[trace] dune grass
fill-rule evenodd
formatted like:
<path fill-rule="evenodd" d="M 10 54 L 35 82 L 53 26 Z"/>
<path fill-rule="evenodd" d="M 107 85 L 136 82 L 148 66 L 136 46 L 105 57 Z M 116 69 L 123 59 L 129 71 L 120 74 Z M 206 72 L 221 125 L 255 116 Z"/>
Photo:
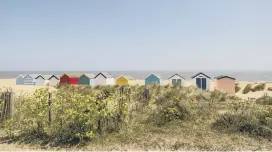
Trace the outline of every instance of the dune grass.
<path fill-rule="evenodd" d="M 44 89 L 37 90 L 33 95 L 25 97 L 21 96 L 18 100 L 21 106 L 15 105 L 16 110 L 13 119 L 2 122 L 2 127 L 5 131 L 5 139 L 13 144 L 30 145 L 36 148 L 47 149 L 59 149 L 106 150 L 272 150 L 271 137 L 271 118 L 272 111 L 269 105 L 261 104 L 253 102 L 242 101 L 241 99 L 216 91 L 211 92 L 203 91 L 193 87 L 170 86 L 164 87 L 156 85 L 149 86 L 128 86 L 124 87 L 120 86 L 100 86 L 93 88 L 82 86 L 58 86 L 58 91 L 54 92 L 53 105 L 53 119 L 50 125 L 48 123 L 48 90 Z"/>

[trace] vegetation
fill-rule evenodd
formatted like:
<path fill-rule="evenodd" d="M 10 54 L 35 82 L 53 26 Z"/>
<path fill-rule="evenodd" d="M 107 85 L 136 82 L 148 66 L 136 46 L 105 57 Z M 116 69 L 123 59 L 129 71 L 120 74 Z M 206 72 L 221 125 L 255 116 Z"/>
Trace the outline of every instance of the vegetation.
<path fill-rule="evenodd" d="M 272 97 L 268 96 L 264 96 L 258 99 L 257 100 L 256 102 L 259 104 L 266 105 L 272 105 Z"/>
<path fill-rule="evenodd" d="M 241 86 L 240 88 L 239 83 L 235 83 L 235 93 L 239 92 L 241 90 Z"/>
<path fill-rule="evenodd" d="M 272 87 L 270 87 L 269 86 L 268 91 L 272 91 Z"/>
<path fill-rule="evenodd" d="M 252 88 L 252 85 L 251 84 L 247 84 L 243 91 L 241 92 L 244 94 L 246 94 L 250 92 Z"/>
<path fill-rule="evenodd" d="M 234 114 L 227 113 L 223 115 L 220 116 L 213 125 L 216 129 L 225 130 L 227 130 L 231 132 L 238 132 L 247 133 L 252 136 L 258 136 L 266 138 L 270 140 L 272 139 L 272 109 L 267 110 L 269 111 L 252 113 L 250 112 Z"/>
<path fill-rule="evenodd" d="M 258 91 L 262 91 L 266 89 L 265 88 L 266 84 L 264 83 L 259 83 L 261 84 L 257 84 L 257 85 L 253 87 L 252 84 L 247 84 L 243 91 L 241 92 L 244 94 L 246 94 L 250 92 L 250 91 L 254 92 Z"/>
<path fill-rule="evenodd" d="M 5 138 L 15 143 L 20 143 L 40 146 L 42 148 L 66 148 L 69 146 L 91 150 L 134 150 L 138 149 L 145 150 L 151 149 L 152 150 L 272 150 L 271 140 L 272 118 L 272 110 L 269 106 L 261 104 L 256 104 L 252 102 L 241 102 L 241 99 L 217 91 L 209 92 L 200 90 L 193 87 L 169 86 L 165 87 L 157 85 L 149 86 L 99 86 L 92 88 L 85 86 L 59 86 L 57 91 L 50 93 L 48 89 L 39 89 L 35 91 L 33 95 L 20 95 L 16 97 L 14 105 L 14 114 L 12 118 L 1 122 L 1 129 L 5 131 Z"/>
<path fill-rule="evenodd" d="M 263 91 L 265 88 L 265 83 L 261 83 L 259 84 L 258 84 L 250 90 L 253 92 L 260 91 Z"/>

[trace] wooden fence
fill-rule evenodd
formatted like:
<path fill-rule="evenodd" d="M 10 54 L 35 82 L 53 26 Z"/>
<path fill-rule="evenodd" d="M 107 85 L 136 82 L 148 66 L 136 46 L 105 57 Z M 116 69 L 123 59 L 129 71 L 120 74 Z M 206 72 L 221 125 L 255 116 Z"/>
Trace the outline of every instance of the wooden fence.
<path fill-rule="evenodd" d="M 118 102 L 118 112 L 117 117 L 109 118 L 108 117 L 105 121 L 104 119 L 99 119 L 98 122 L 98 130 L 100 134 L 103 134 L 103 128 L 107 128 L 109 126 L 114 126 L 115 129 L 118 130 L 122 128 L 122 122 L 124 119 L 124 114 L 123 110 L 125 106 L 125 102 L 129 102 L 128 111 L 132 112 L 133 108 L 135 110 L 139 110 L 143 111 L 144 110 L 142 105 L 135 103 L 134 104 L 130 103 L 131 101 L 131 90 L 132 89 L 124 87 L 119 88 L 120 98 Z M 0 122 L 12 118 L 15 108 L 14 110 L 15 97 L 14 93 L 10 91 L 5 91 L 7 92 L 2 92 L 0 95 Z M 52 101 L 53 97 L 52 93 L 49 93 L 48 102 L 48 123 L 50 127 L 53 123 L 52 118 L 53 103 Z M 148 102 L 150 99 L 150 93 L 148 88 L 146 88 L 142 93 L 139 98 Z M 38 120 L 37 124 L 38 128 L 37 128 L 38 133 L 39 133 L 43 132 L 42 128 L 42 122 Z M 98 102 L 100 99 L 98 96 L 97 98 Z"/>
<path fill-rule="evenodd" d="M 13 112 L 13 108 L 14 94 L 13 92 L 3 92 L 2 94 L 1 92 L 0 103 L 0 120 L 5 120 L 11 117 Z"/>

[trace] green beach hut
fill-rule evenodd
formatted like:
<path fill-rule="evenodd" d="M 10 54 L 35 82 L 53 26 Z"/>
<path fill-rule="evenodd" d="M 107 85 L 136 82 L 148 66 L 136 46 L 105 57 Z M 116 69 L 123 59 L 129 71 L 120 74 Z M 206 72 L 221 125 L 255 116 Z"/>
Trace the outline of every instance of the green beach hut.
<path fill-rule="evenodd" d="M 79 78 L 79 85 L 85 85 L 94 86 L 94 79 L 95 75 L 93 74 L 82 74 Z"/>

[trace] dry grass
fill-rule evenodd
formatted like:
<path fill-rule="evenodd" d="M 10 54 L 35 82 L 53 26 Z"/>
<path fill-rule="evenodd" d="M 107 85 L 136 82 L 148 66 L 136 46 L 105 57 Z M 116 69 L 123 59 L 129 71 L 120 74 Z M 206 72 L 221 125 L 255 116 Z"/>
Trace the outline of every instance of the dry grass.
<path fill-rule="evenodd" d="M 242 134 L 226 133 L 222 133 L 212 129 L 211 130 L 210 123 L 200 121 L 196 123 L 194 122 L 173 122 L 163 127 L 159 128 L 143 125 L 145 126 L 139 126 L 133 130 L 120 133 L 120 134 L 106 136 L 101 139 L 97 140 L 86 147 L 85 148 L 89 150 L 218 150 L 222 151 L 229 150 L 272 150 L 272 144 L 268 140 L 264 139 L 258 139 L 252 138 L 247 135 Z"/>
<path fill-rule="evenodd" d="M 17 141 L 10 144 L 4 143 L 0 143 L 0 149 L 8 150 L 37 149 L 46 149 L 53 150 L 57 149 L 62 150 L 117 150 L 218 150 L 222 151 L 229 150 L 272 150 L 272 143 L 264 138 L 252 136 L 246 133 L 234 132 L 214 129 L 212 125 L 222 114 L 229 113 L 242 113 L 246 110 L 261 110 L 268 107 L 260 104 L 256 105 L 250 102 L 242 102 L 238 97 L 230 97 L 226 94 L 221 93 L 216 91 L 210 92 L 200 90 L 193 87 L 187 88 L 182 87 L 178 88 L 155 86 L 150 86 L 151 97 L 150 101 L 141 101 L 141 94 L 144 86 L 134 88 L 135 91 L 132 96 L 131 104 L 139 103 L 143 109 L 136 109 L 129 111 L 131 118 L 126 120 L 127 121 L 124 127 L 118 132 L 110 133 L 106 133 L 102 135 L 95 136 L 92 140 L 84 143 L 84 145 L 76 145 L 68 148 L 63 146 L 52 147 L 51 143 L 41 144 L 38 141 L 26 144 L 25 142 L 19 145 Z M 190 117 L 186 117 L 186 119 L 180 119 L 180 117 L 170 117 L 172 121 L 168 121 L 168 120 L 161 125 L 156 125 L 154 121 L 161 117 L 151 117 L 157 112 L 170 109 L 170 112 L 177 107 L 182 106 L 188 111 Z M 114 91 L 114 87 L 110 87 L 106 88 L 99 88 L 106 92 L 110 92 Z M 180 113 L 185 112 L 181 110 Z"/>

